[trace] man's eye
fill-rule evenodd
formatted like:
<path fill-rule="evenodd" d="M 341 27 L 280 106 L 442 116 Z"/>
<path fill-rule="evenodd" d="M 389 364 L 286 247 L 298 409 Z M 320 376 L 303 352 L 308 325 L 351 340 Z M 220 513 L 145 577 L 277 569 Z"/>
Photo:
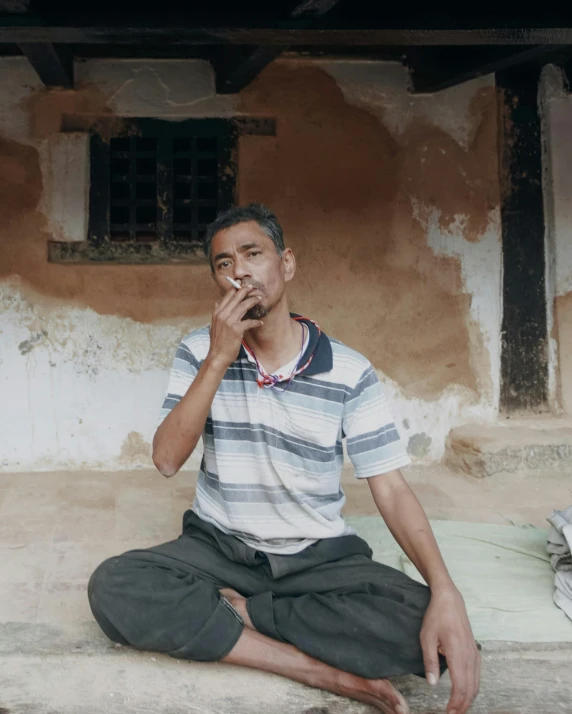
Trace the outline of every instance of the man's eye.
<path fill-rule="evenodd" d="M 255 251 L 250 253 L 249 252 L 249 257 L 253 257 L 258 255 L 262 252 L 260 251 Z"/>

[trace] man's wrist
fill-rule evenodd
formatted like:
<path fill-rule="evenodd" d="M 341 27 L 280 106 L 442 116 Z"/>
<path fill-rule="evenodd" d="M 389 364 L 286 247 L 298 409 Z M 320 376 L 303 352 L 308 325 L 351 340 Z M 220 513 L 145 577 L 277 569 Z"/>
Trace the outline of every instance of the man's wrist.
<path fill-rule="evenodd" d="M 227 370 L 230 365 L 224 359 L 219 356 L 208 354 L 204 362 L 205 367 L 207 370 L 219 373 L 222 377 Z"/>
<path fill-rule="evenodd" d="M 449 575 L 448 575 L 433 579 L 428 583 L 433 597 L 456 597 L 460 594 L 458 589 Z"/>

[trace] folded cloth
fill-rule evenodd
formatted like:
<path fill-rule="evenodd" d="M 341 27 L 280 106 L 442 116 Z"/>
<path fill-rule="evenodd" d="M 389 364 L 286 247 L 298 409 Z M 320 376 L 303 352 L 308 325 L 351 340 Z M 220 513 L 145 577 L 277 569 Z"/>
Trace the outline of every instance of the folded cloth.
<path fill-rule="evenodd" d="M 555 604 L 563 610 L 568 617 L 572 620 L 572 572 L 568 571 L 557 571 L 555 579 L 555 592 L 553 597 Z"/>
<path fill-rule="evenodd" d="M 572 571 L 572 557 L 571 553 L 566 553 L 562 554 L 555 554 L 551 555 L 551 565 L 555 571 Z"/>
<path fill-rule="evenodd" d="M 561 555 L 570 553 L 570 548 L 566 539 L 554 526 L 551 526 L 548 535 L 548 539 L 547 550 L 549 554 L 556 554 Z"/>
<path fill-rule="evenodd" d="M 555 542 L 558 544 L 562 544 L 564 540 L 568 542 L 568 550 L 570 551 L 571 542 L 565 535 L 564 531 L 568 526 L 572 526 L 572 506 L 570 506 L 562 511 L 554 510 L 547 520 L 553 527 L 556 531 L 556 538 Z M 549 535 L 549 541 L 551 541 L 550 534 Z"/>
<path fill-rule="evenodd" d="M 563 511 L 554 510 L 548 520 L 552 527 L 549 531 L 547 549 L 551 556 L 551 563 L 556 572 L 555 581 L 555 590 L 553 598 L 556 605 L 562 609 L 571 620 L 572 618 L 572 505 Z"/>

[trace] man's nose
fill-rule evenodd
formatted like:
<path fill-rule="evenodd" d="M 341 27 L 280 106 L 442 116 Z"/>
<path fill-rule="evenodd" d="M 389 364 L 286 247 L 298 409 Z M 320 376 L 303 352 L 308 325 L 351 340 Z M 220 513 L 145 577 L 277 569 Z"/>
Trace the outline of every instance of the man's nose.
<path fill-rule="evenodd" d="M 246 264 L 242 260 L 238 259 L 234 261 L 234 266 L 233 275 L 234 279 L 242 280 L 242 279 L 251 277 Z"/>

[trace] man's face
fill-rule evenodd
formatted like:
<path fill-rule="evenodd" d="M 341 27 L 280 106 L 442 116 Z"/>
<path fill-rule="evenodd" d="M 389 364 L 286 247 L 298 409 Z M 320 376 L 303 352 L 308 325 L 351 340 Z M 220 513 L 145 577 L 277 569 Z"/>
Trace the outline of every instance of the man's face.
<path fill-rule="evenodd" d="M 222 294 L 235 289 L 224 277 L 229 276 L 243 285 L 255 287 L 252 295 L 260 295 L 262 300 L 245 314 L 245 319 L 260 319 L 266 316 L 283 297 L 285 289 L 285 283 L 293 277 L 293 257 L 289 248 L 280 257 L 273 242 L 255 221 L 241 223 L 219 232 L 214 236 L 211 246 L 213 276 Z"/>

